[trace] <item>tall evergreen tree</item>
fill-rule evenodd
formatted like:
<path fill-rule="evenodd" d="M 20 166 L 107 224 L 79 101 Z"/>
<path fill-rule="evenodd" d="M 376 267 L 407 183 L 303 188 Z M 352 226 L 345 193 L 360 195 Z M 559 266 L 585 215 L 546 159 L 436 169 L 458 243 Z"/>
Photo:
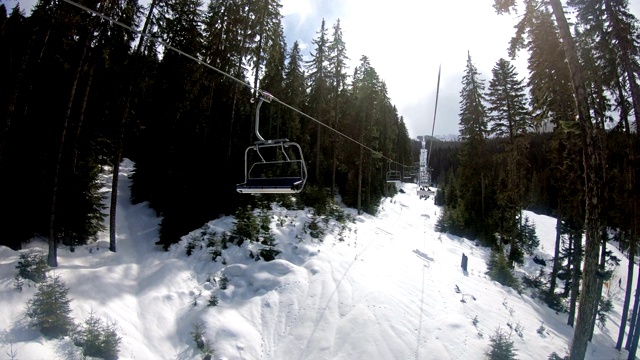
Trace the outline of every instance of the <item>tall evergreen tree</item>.
<path fill-rule="evenodd" d="M 563 9 L 562 4 L 559 0 L 549 0 L 558 29 L 571 75 L 571 82 L 575 98 L 578 117 L 576 128 L 580 133 L 584 158 L 585 180 L 585 219 L 586 239 L 583 281 L 583 289 L 581 293 L 579 311 L 570 353 L 570 359 L 583 359 L 585 355 L 588 339 L 597 301 L 599 297 L 596 273 L 598 266 L 598 260 L 602 220 L 601 211 L 604 200 L 605 162 L 603 130 L 593 123 L 583 67 L 579 62 L 578 51 Z M 496 0 L 494 6 L 499 14 L 510 11 L 514 7 L 514 2 Z"/>
<path fill-rule="evenodd" d="M 306 93 L 305 74 L 302 66 L 303 62 L 299 44 L 296 40 L 289 52 L 287 62 L 284 71 L 284 79 L 283 100 L 292 106 L 297 109 L 302 109 L 306 98 Z M 284 114 L 284 123 L 285 129 L 283 132 L 286 138 L 299 138 L 301 130 L 301 119 L 298 113 L 289 111 Z"/>
<path fill-rule="evenodd" d="M 460 138 L 462 142 L 458 172 L 458 182 L 459 186 L 458 203 L 455 207 L 459 214 L 453 217 L 459 220 L 455 227 L 462 230 L 462 234 L 467 234 L 471 236 L 482 236 L 493 233 L 487 227 L 489 220 L 487 201 L 488 197 L 487 190 L 489 182 L 488 162 L 486 148 L 486 137 L 488 132 L 487 113 L 484 93 L 485 87 L 484 80 L 480 79 L 478 70 L 473 63 L 469 53 L 462 81 L 462 88 L 460 92 Z"/>
<path fill-rule="evenodd" d="M 526 136 L 530 127 L 530 114 L 527 104 L 524 81 L 517 78 L 517 74 L 514 66 L 506 60 L 500 59 L 492 70 L 493 77 L 489 85 L 487 95 L 489 119 L 492 134 L 500 139 L 504 139 L 506 143 L 504 152 L 497 161 L 503 164 L 502 168 L 507 170 L 500 182 L 506 184 L 499 193 L 498 200 L 500 205 L 501 233 L 510 243 L 509 260 L 519 262 L 523 261 L 521 246 L 516 240 L 522 238 L 519 230 L 524 204 L 525 179 L 527 167 L 525 155 L 528 149 L 528 140 Z"/>
<path fill-rule="evenodd" d="M 574 132 L 565 131 L 565 124 L 571 124 L 576 115 L 575 104 L 571 87 L 569 69 L 565 62 L 566 57 L 551 13 L 545 7 L 529 8 L 526 46 L 530 53 L 528 64 L 530 75 L 529 84 L 534 121 L 538 124 L 551 123 L 554 129 L 552 137 L 545 150 L 551 160 L 551 169 L 549 176 L 559 188 L 557 216 L 558 220 L 553 269 L 551 274 L 548 297 L 552 299 L 556 285 L 556 280 L 560 267 L 561 224 L 574 227 L 580 224 L 581 214 L 579 210 L 582 196 L 581 186 L 575 186 L 582 183 L 579 165 L 580 161 L 579 146 Z"/>
<path fill-rule="evenodd" d="M 348 67 L 346 63 L 349 59 L 346 54 L 346 46 L 343 37 L 339 18 L 333 26 L 333 36 L 331 41 L 328 46 L 329 98 L 331 109 L 331 117 L 329 125 L 334 128 L 340 128 L 340 121 L 342 110 L 341 106 L 345 101 L 347 81 L 348 76 L 346 71 Z M 331 143 L 330 147 L 331 151 L 331 197 L 333 198 L 336 185 L 336 175 L 338 163 L 338 154 L 339 150 L 338 145 L 340 139 L 334 135 L 331 138 Z"/>
<path fill-rule="evenodd" d="M 315 46 L 314 52 L 310 54 L 311 58 L 306 64 L 307 70 L 308 94 L 307 107 L 310 115 L 321 122 L 323 122 L 327 119 L 328 109 L 328 73 L 327 69 L 328 53 L 328 47 L 329 41 L 325 24 L 325 20 L 323 19 L 316 39 L 312 40 L 312 44 Z M 325 162 L 321 154 L 322 132 L 322 126 L 318 123 L 313 131 L 311 127 L 305 132 L 311 134 L 312 138 L 311 141 L 314 147 L 314 155 L 311 159 L 313 166 L 313 173 L 312 181 L 321 186 L 322 182 L 320 171 L 321 171 L 320 165 Z"/>

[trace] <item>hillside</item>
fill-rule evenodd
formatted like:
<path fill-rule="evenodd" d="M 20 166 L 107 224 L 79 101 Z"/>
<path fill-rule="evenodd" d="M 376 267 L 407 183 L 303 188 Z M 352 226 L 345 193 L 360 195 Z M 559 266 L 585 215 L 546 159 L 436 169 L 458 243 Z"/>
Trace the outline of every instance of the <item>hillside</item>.
<path fill-rule="evenodd" d="M 522 325 L 521 335 L 511 333 L 519 359 L 544 359 L 554 351 L 563 356 L 573 332 L 566 324 L 566 314 L 557 314 L 526 292 L 522 295 L 490 280 L 485 273 L 489 251 L 469 240 L 433 231 L 439 210 L 430 199 L 421 201 L 415 194 L 415 184 L 401 184 L 404 192 L 383 201 L 377 216 L 357 215 L 353 209 L 343 209 L 353 220 L 342 224 L 333 219 L 321 223 L 325 233 L 322 241 L 312 238 L 308 226 L 313 216 L 310 210 L 290 210 L 272 205 L 271 226 L 281 252 L 273 262 L 256 261 L 248 255 L 256 250 L 256 244 L 229 245 L 214 262 L 205 242 L 235 226 L 232 216 L 214 220 L 186 235 L 166 253 L 156 246 L 159 219 L 146 204 L 131 205 L 129 201 L 129 178 L 134 165 L 128 160 L 121 165 L 118 212 L 118 253 L 108 252 L 108 232 L 103 233 L 98 241 L 70 252 L 66 246 L 59 249 L 59 267 L 53 271 L 70 287 L 72 315 L 77 323 L 83 321 L 91 311 L 104 319 L 115 321 L 121 337 L 120 359 L 198 359 L 202 357 L 190 334 L 198 322 L 202 324 L 217 359 L 483 359 L 491 336 L 498 327 L 506 331 Z M 28 326 L 24 318 L 25 302 L 35 294 L 35 287 L 26 285 L 21 293 L 14 288 L 13 279 L 19 253 L 2 246 L 0 256 L 0 358 L 5 359 L 12 345 L 19 359 L 81 359 L 80 351 L 68 339 L 48 340 Z M 588 359 L 617 359 L 619 354 L 614 348 L 624 292 L 617 287 L 617 279 L 626 276 L 627 260 L 614 247 L 610 248 L 622 260 L 610 291 L 615 305 L 604 330 L 597 329 L 588 349 Z M 536 225 L 541 244 L 537 256 L 552 258 L 556 219 L 527 213 Z M 540 267 L 529 258 L 519 272 L 536 274 Z M 46 243 L 35 240 L 23 251 L 46 252 Z M 460 265 L 462 254 L 468 255 L 468 272 L 463 272 Z M 206 306 L 213 293 L 219 300 L 218 306 Z M 188 243 L 195 245 L 190 257 L 185 252 Z M 229 285 L 223 290 L 225 276 Z"/>

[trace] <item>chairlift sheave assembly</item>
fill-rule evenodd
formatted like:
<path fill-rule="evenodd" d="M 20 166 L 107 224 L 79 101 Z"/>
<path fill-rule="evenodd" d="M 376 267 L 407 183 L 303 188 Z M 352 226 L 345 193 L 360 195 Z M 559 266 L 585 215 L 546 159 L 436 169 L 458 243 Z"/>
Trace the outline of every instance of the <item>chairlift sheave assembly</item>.
<path fill-rule="evenodd" d="M 307 177 L 307 171 L 301 147 L 297 143 L 284 139 L 266 140 L 259 134 L 259 122 L 260 108 L 263 102 L 271 102 L 273 96 L 267 92 L 258 91 L 258 103 L 256 107 L 255 132 L 258 139 L 253 145 L 248 147 L 245 152 L 245 182 L 237 185 L 236 189 L 239 193 L 248 194 L 259 194 L 263 193 L 282 194 L 298 193 L 303 190 Z"/>

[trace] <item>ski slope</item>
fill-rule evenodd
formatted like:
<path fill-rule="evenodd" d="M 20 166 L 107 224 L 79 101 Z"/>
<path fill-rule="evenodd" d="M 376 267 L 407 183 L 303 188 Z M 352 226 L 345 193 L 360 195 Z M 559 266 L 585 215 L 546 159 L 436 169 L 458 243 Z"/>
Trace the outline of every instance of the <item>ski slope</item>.
<path fill-rule="evenodd" d="M 383 200 L 378 216 L 358 215 L 351 209 L 345 209 L 355 219 L 345 227 L 331 219 L 325 226 L 323 242 L 313 238 L 303 230 L 312 217 L 310 210 L 289 210 L 273 205 L 271 227 L 282 253 L 273 262 L 255 261 L 248 254 L 256 245 L 229 246 L 214 263 L 205 245 L 196 247 L 191 257 L 186 255 L 185 247 L 190 238 L 205 231 L 220 234 L 233 228 L 234 219 L 228 216 L 205 224 L 165 252 L 156 246 L 159 220 L 147 204 L 132 205 L 129 201 L 129 178 L 133 165 L 128 159 L 122 163 L 118 206 L 117 253 L 108 252 L 108 230 L 93 244 L 77 248 L 72 254 L 67 247 L 59 247 L 59 267 L 53 271 L 70 287 L 72 315 L 79 324 L 92 312 L 106 320 L 116 321 L 121 338 L 120 359 L 202 359 L 191 335 L 195 323 L 201 322 L 218 359 L 482 359 L 489 346 L 489 338 L 498 327 L 507 332 L 522 325 L 522 337 L 511 331 L 519 359 L 545 359 L 552 351 L 564 356 L 572 336 L 572 328 L 566 325 L 566 314 L 557 314 L 537 300 L 491 281 L 485 273 L 490 252 L 473 241 L 433 231 L 440 209 L 433 204 L 433 199 L 419 200 L 414 183 L 400 185 L 404 192 Z M 35 292 L 33 285 L 18 293 L 12 282 L 19 253 L 2 246 L 0 250 L 0 360 L 13 348 L 19 359 L 81 359 L 81 353 L 68 338 L 49 340 L 28 326 L 24 317 L 25 303 Z M 588 349 L 588 359 L 618 359 L 615 343 L 624 293 L 617 285 L 617 278 L 626 276 L 626 258 L 613 249 L 622 261 L 610 290 L 615 304 L 604 331 L 598 328 Z M 536 225 L 541 244 L 536 254 L 550 260 L 555 238 L 555 218 L 526 213 Z M 528 258 L 519 272 L 537 273 L 540 267 Z M 34 240 L 25 251 L 47 252 L 45 242 Z M 460 268 L 462 254 L 468 255 L 468 272 Z M 218 295 L 218 306 L 206 306 L 211 294 Z M 221 286 L 222 277 L 228 278 L 228 288 Z M 541 335 L 536 331 L 543 325 L 545 330 Z"/>

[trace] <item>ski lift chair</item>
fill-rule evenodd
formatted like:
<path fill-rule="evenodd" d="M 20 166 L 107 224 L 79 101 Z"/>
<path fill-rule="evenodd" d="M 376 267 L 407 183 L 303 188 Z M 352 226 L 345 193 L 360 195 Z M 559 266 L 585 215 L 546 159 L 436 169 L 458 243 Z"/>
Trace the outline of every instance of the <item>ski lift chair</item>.
<path fill-rule="evenodd" d="M 389 163 L 389 169 L 387 173 L 386 179 L 388 183 L 394 183 L 401 182 L 402 178 L 402 175 L 400 171 L 396 169 L 392 170 L 391 167 L 391 163 Z"/>
<path fill-rule="evenodd" d="M 256 135 L 259 140 L 245 150 L 245 182 L 236 185 L 237 192 L 245 194 L 258 194 L 262 193 L 281 194 L 299 193 L 303 190 L 307 177 L 307 172 L 301 148 L 298 144 L 287 139 L 265 140 L 259 133 L 259 111 L 263 101 L 270 102 L 273 96 L 265 92 L 260 92 L 258 97 L 259 101 L 256 108 Z"/>

